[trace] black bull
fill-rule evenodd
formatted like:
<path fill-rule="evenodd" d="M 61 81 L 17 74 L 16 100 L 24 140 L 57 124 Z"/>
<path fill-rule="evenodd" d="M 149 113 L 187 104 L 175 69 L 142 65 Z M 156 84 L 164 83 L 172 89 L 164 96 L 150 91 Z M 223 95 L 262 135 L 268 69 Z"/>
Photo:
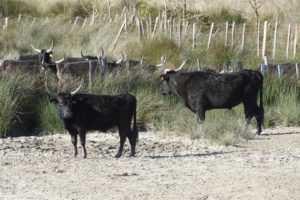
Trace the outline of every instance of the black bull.
<path fill-rule="evenodd" d="M 190 72 L 184 73 L 173 71 L 168 71 L 161 75 L 161 79 L 163 80 L 163 94 L 167 94 L 171 91 L 183 99 L 185 104 L 192 112 L 197 113 L 199 124 L 205 119 L 205 112 L 208 110 L 222 108 L 231 108 L 241 103 L 244 105 L 244 115 L 248 123 L 254 115 L 257 122 L 257 134 L 261 134 L 261 126 L 264 118 L 263 97 L 263 77 L 261 73 L 257 71 L 247 70 L 243 70 L 239 72 L 220 74 L 208 72 Z M 260 91 L 260 104 L 258 108 L 257 102 L 258 93 Z"/>
<path fill-rule="evenodd" d="M 65 129 L 70 133 L 74 149 L 74 155 L 77 156 L 77 135 L 79 135 L 82 148 L 83 148 L 84 158 L 86 158 L 86 150 L 85 146 L 86 138 L 86 132 L 94 130 L 106 131 L 111 128 L 117 126 L 119 131 L 120 143 L 119 149 L 116 155 L 117 158 L 121 156 L 126 137 L 128 138 L 131 146 L 131 156 L 135 156 L 135 148 L 138 137 L 138 133 L 136 121 L 136 109 L 137 101 L 135 97 L 129 94 L 109 95 L 73 94 L 75 93 L 58 93 L 57 97 L 49 100 L 57 105 L 59 115 L 63 123 Z M 133 117 L 133 127 L 131 130 L 131 123 Z"/>

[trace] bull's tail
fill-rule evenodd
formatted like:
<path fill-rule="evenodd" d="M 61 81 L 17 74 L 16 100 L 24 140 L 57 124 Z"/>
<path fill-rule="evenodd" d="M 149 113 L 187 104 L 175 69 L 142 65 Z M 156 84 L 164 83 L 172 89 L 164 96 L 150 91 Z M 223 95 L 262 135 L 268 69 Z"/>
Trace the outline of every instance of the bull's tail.
<path fill-rule="evenodd" d="M 138 141 L 139 136 L 137 127 L 136 112 L 136 106 L 137 108 L 136 103 L 135 101 L 135 106 L 133 116 L 133 125 L 132 134 L 136 141 Z"/>
<path fill-rule="evenodd" d="M 260 121 L 262 125 L 264 121 L 264 113 L 263 98 L 263 79 L 264 79 L 261 73 L 261 77 L 260 90 L 260 102 L 259 109 Z"/>

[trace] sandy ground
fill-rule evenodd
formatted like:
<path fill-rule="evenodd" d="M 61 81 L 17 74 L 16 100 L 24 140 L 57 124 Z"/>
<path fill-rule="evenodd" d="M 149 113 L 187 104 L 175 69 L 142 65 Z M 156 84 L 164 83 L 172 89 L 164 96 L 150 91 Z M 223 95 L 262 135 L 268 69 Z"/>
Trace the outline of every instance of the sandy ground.
<path fill-rule="evenodd" d="M 79 156 L 75 159 L 72 155 L 72 147 L 69 135 L 57 135 L 38 137 L 25 137 L 0 139 L 0 199 L 81 199 L 182 199 L 196 199 L 200 200 L 213 199 L 289 199 L 300 200 L 300 128 L 278 128 L 276 129 L 266 129 L 261 136 L 256 136 L 253 140 L 233 146 L 226 147 L 218 145 L 202 139 L 195 140 L 179 137 L 164 137 L 147 132 L 140 134 L 140 139 L 137 148 L 137 157 L 133 158 L 129 157 L 129 146 L 127 140 L 122 159 L 113 158 L 117 150 L 118 142 L 117 134 L 88 133 L 87 142 L 88 159 L 83 159 L 80 147 Z"/>

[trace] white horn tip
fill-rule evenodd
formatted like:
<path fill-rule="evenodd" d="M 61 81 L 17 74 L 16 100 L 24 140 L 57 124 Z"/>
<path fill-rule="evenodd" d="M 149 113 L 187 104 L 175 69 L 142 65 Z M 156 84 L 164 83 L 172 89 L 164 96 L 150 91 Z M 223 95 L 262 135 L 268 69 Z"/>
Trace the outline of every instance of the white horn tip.
<path fill-rule="evenodd" d="M 164 71 L 164 75 L 165 74 L 171 71 L 170 69 L 165 69 Z"/>

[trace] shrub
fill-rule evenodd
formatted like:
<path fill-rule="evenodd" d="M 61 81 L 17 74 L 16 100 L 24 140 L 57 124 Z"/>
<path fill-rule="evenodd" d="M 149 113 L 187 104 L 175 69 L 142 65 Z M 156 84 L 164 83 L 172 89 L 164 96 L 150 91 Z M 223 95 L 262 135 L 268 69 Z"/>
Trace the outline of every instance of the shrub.
<path fill-rule="evenodd" d="M 40 15 L 37 5 L 31 4 L 24 1 L 16 0 L 0 0 L 0 15 L 1 17 L 14 16 L 20 14 L 34 16 L 38 16 Z"/>

